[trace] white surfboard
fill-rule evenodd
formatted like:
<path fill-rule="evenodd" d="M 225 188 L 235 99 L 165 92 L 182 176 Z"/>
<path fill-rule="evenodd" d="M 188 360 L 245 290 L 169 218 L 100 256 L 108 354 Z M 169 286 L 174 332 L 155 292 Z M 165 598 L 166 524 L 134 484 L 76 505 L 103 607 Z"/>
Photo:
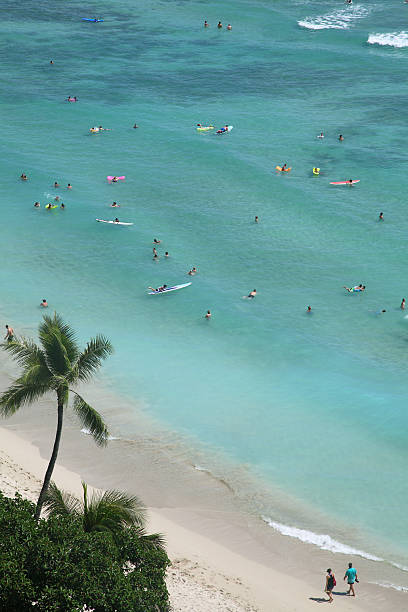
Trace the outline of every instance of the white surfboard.
<path fill-rule="evenodd" d="M 164 293 L 178 290 L 186 287 L 191 285 L 193 283 L 189 282 L 184 284 L 168 287 L 167 288 L 161 291 L 154 290 L 149 292 L 149 295 L 160 294 Z"/>
<path fill-rule="evenodd" d="M 133 223 L 110 220 L 96 219 L 97 222 L 99 222 L 116 225 L 128 226 L 132 226 L 133 224 Z"/>

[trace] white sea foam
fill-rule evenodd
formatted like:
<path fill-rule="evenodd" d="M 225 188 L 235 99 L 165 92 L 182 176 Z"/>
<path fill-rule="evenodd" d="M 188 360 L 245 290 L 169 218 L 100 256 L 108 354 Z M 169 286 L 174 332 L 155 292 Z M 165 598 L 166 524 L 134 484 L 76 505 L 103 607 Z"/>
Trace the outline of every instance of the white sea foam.
<path fill-rule="evenodd" d="M 91 431 L 89 429 L 83 428 L 82 430 L 81 428 L 81 433 L 82 433 L 86 435 L 91 435 Z M 113 440 L 117 440 L 121 439 L 119 437 L 109 436 L 108 435 L 108 439 L 109 441 Z"/>
<path fill-rule="evenodd" d="M 307 17 L 303 20 L 298 20 L 298 25 L 305 28 L 314 30 L 327 29 L 347 29 L 352 25 L 354 21 L 366 17 L 369 11 L 366 7 L 360 6 L 350 6 L 335 11 L 332 13 L 315 17 Z"/>
<path fill-rule="evenodd" d="M 397 48 L 401 48 L 408 47 L 408 31 L 400 31 L 402 32 L 382 33 L 384 34 L 378 33 L 370 34 L 367 41 L 370 44 L 376 44 L 382 46 L 391 46 Z"/>
<path fill-rule="evenodd" d="M 314 544 L 323 550 L 327 550 L 334 553 L 341 553 L 351 555 L 356 555 L 374 561 L 383 561 L 383 559 L 369 553 L 351 547 L 333 539 L 329 535 L 321 534 L 317 534 L 311 531 L 297 528 L 275 522 L 268 518 L 263 516 L 263 520 L 270 526 L 281 533 L 283 535 L 295 538 L 300 540 L 303 542 Z"/>
<path fill-rule="evenodd" d="M 382 587 L 386 588 L 390 588 L 394 589 L 398 591 L 404 592 L 408 592 L 408 587 L 401 586 L 390 583 L 382 582 L 371 582 L 371 584 L 375 584 Z"/>

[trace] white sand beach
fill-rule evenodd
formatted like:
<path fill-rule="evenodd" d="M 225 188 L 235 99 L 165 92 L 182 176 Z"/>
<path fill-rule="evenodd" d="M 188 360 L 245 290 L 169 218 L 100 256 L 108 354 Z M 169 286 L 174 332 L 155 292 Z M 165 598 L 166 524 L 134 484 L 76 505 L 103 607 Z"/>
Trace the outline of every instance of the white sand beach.
<path fill-rule="evenodd" d="M 238 518 L 220 511 L 218 518 L 213 508 L 157 507 L 149 507 L 150 529 L 165 534 L 172 564 L 168 571 L 167 583 L 174 612 L 190 611 L 201 612 L 219 611 L 240 612 L 281 612 L 314 610 L 326 598 L 322 590 L 325 566 L 343 568 L 348 558 L 318 550 L 276 534 L 273 539 L 273 549 L 269 549 L 270 544 L 251 533 Z M 39 491 L 47 462 L 37 447 L 19 435 L 17 430 L 26 428 L 16 424 L 16 416 L 6 423 L 12 427 L 0 428 L 0 458 L 1 466 L 0 487 L 4 494 L 12 497 L 16 491 L 34 501 Z M 335 591 L 335 606 L 345 611 L 402 610 L 406 604 L 406 594 L 367 583 L 363 578 L 360 582 L 356 599 L 343 596 L 346 591 L 339 568 L 337 574 L 338 585 Z M 81 490 L 81 479 L 85 476 L 65 467 L 63 461 L 56 466 L 54 479 L 58 486 L 79 495 Z M 81 456 L 86 446 L 88 457 L 88 465 L 94 463 L 101 451 L 95 448 L 85 436 L 77 435 L 77 446 Z M 86 481 L 97 489 L 105 480 L 87 476 Z M 108 448 L 105 452 L 106 463 L 98 465 L 102 473 L 112 458 Z M 143 498 L 143 493 L 137 485 L 137 493 Z M 163 501 L 167 497 L 162 490 Z M 359 568 L 363 565 L 356 559 Z"/>

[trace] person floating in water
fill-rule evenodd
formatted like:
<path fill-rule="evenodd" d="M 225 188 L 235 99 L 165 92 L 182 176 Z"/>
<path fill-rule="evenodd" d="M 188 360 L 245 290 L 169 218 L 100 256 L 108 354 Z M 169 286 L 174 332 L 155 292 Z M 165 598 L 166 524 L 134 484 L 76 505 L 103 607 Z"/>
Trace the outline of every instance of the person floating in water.
<path fill-rule="evenodd" d="M 364 285 L 360 284 L 360 285 L 349 288 L 350 287 L 344 286 L 344 288 L 349 292 L 360 292 L 364 291 L 366 287 Z"/>
<path fill-rule="evenodd" d="M 39 208 L 40 207 L 40 203 L 39 202 L 35 202 L 34 205 L 34 207 Z"/>
<path fill-rule="evenodd" d="M 210 26 L 209 25 L 207 21 L 205 19 L 204 23 L 204 27 L 206 28 Z"/>
<path fill-rule="evenodd" d="M 54 188 L 59 188 L 60 186 L 58 182 L 56 180 L 54 183 Z"/>
<path fill-rule="evenodd" d="M 153 244 L 157 245 L 161 243 L 161 241 L 155 238 L 153 240 Z"/>
<path fill-rule="evenodd" d="M 229 23 L 227 26 L 227 30 L 232 30 L 232 27 Z"/>
<path fill-rule="evenodd" d="M 254 299 L 257 293 L 256 289 L 252 290 L 248 295 L 247 298 L 253 299 L 253 297 Z"/>
<path fill-rule="evenodd" d="M 72 185 L 69 183 L 68 182 L 67 189 L 72 189 Z"/>
<path fill-rule="evenodd" d="M 340 134 L 339 137 L 339 141 L 343 141 L 344 139 L 343 135 Z"/>
<path fill-rule="evenodd" d="M 287 167 L 287 163 L 285 163 L 281 168 L 282 171 L 285 171 Z"/>
<path fill-rule="evenodd" d="M 194 266 L 188 273 L 188 275 L 192 276 L 196 274 L 197 272 L 197 268 Z"/>
<path fill-rule="evenodd" d="M 28 180 L 28 178 L 26 174 L 24 173 L 22 173 L 20 177 L 22 181 L 23 180 Z"/>
<path fill-rule="evenodd" d="M 46 308 L 48 307 L 48 304 L 46 299 L 43 299 L 40 305 L 41 307 Z"/>
<path fill-rule="evenodd" d="M 379 220 L 381 221 L 384 220 L 383 212 L 380 212 L 379 216 Z"/>
<path fill-rule="evenodd" d="M 117 201 L 115 201 L 109 206 L 114 207 L 120 207 L 120 205 L 115 202 Z"/>
<path fill-rule="evenodd" d="M 221 21 L 219 21 L 217 25 L 217 28 L 220 29 L 223 27 Z"/>

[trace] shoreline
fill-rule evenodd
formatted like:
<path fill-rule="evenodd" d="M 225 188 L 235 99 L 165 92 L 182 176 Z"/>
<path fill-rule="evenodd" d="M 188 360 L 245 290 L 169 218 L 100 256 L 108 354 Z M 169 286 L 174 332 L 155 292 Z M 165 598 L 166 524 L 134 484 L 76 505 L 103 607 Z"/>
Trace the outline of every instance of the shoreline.
<path fill-rule="evenodd" d="M 78 426 L 66 417 L 60 454 L 54 478 L 59 486 L 79 494 L 81 478 L 97 489 L 115 488 L 128 490 L 140 496 L 149 509 L 149 530 L 165 533 L 169 557 L 173 563 L 169 570 L 169 586 L 175 611 L 188 609 L 194 600 L 195 610 L 234 610 L 241 612 L 308 610 L 323 596 L 322 588 L 326 566 L 334 566 L 338 576 L 338 603 L 346 610 L 398 610 L 406 604 L 406 593 L 374 584 L 385 574 L 383 564 L 354 556 L 360 575 L 364 577 L 359 586 L 358 597 L 355 601 L 344 596 L 340 574 L 351 555 L 325 551 L 313 545 L 282 535 L 269 527 L 259 518 L 245 513 L 236 506 L 233 491 L 206 471 L 192 470 L 182 457 L 178 462 L 171 454 L 171 449 L 160 445 L 160 439 L 152 444 L 155 435 L 136 441 L 113 439 L 105 450 L 97 448 L 89 437 L 80 433 Z M 42 480 L 54 434 L 55 412 L 53 402 L 44 401 L 33 409 L 24 409 L 0 425 L 1 448 L 15 464 L 19 491 L 24 495 L 33 495 L 32 477 Z M 212 600 L 210 607 L 199 607 L 200 596 L 203 601 Z M 2 468 L 2 485 L 10 486 Z M 189 479 L 190 491 L 185 491 L 187 471 Z M 383 582 L 392 584 L 392 579 L 386 575 Z"/>

